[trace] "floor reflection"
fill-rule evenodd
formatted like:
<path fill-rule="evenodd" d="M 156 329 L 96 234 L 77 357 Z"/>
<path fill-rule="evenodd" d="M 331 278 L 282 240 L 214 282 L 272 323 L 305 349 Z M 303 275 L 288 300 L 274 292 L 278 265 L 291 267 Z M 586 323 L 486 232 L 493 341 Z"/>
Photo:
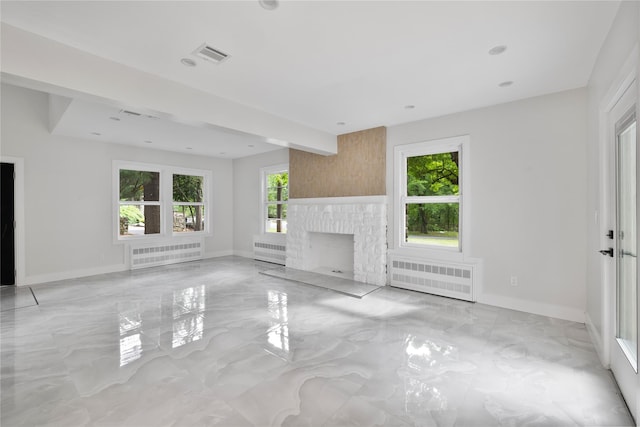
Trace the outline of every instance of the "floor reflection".
<path fill-rule="evenodd" d="M 171 294 L 163 295 L 162 302 L 154 307 L 147 307 L 147 312 L 143 310 L 140 303 L 126 303 L 121 305 L 118 316 L 119 331 L 120 367 L 125 366 L 143 357 L 143 335 L 149 339 L 156 341 L 157 345 L 161 345 L 162 328 L 155 320 L 159 314 L 162 319 L 162 324 L 166 325 L 167 335 L 164 347 L 175 349 L 189 343 L 201 340 L 204 336 L 204 314 L 206 307 L 206 294 L 204 284 L 175 291 Z"/>
<path fill-rule="evenodd" d="M 410 334 L 405 337 L 405 350 L 407 357 L 407 366 L 411 369 L 420 372 L 428 368 L 432 368 L 442 360 L 453 354 L 455 347 L 448 345 L 441 345 L 426 339 L 420 339 Z"/>
<path fill-rule="evenodd" d="M 203 314 L 206 307 L 206 301 L 205 286 L 201 285 L 184 289 L 173 293 L 173 325 L 172 348 L 176 348 L 202 339 L 204 335 L 204 318 Z"/>
<path fill-rule="evenodd" d="M 270 348 L 266 350 L 277 356 L 288 360 L 290 351 L 289 340 L 287 294 L 283 292 L 269 290 L 267 295 L 268 305 L 268 311 L 270 315 L 270 327 L 267 332 L 267 342 Z"/>
<path fill-rule="evenodd" d="M 405 413 L 425 413 L 434 410 L 444 410 L 448 408 L 448 399 L 439 388 L 432 384 L 434 367 L 441 363 L 441 359 L 452 355 L 455 348 L 449 345 L 440 345 L 430 340 L 422 339 L 409 334 L 405 337 L 406 375 L 404 382 L 405 390 Z"/>
<path fill-rule="evenodd" d="M 141 358 L 143 352 L 140 333 L 142 325 L 141 313 L 139 304 L 135 304 L 125 309 L 120 311 L 119 315 L 120 349 L 120 368 L 132 362 Z"/>

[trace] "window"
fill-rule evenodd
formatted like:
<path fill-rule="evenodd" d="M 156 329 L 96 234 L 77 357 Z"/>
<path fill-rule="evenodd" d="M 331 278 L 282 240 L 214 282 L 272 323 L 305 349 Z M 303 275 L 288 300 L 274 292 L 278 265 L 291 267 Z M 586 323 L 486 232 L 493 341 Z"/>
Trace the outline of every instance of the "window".
<path fill-rule="evenodd" d="M 210 172 L 204 171 L 179 169 L 163 166 L 118 162 L 114 162 L 114 175 L 117 180 L 117 207 L 118 215 L 117 234 L 118 240 L 146 237 L 180 235 L 197 232 L 208 233 L 207 189 L 210 181 Z"/>
<path fill-rule="evenodd" d="M 121 236 L 130 236 L 150 234 L 159 234 L 161 230 L 160 217 L 160 171 L 119 169 L 119 228 Z"/>
<path fill-rule="evenodd" d="M 287 205 L 289 196 L 288 191 L 288 165 L 282 165 L 263 169 L 262 174 L 263 190 L 262 203 L 264 231 L 267 233 L 286 233 L 287 227 Z"/>
<path fill-rule="evenodd" d="M 173 174 L 173 232 L 181 232 L 204 231 L 205 227 L 204 217 L 205 209 L 203 195 L 203 190 L 204 176 L 192 175 Z"/>
<path fill-rule="evenodd" d="M 399 247 L 425 248 L 441 250 L 462 251 L 461 227 L 462 223 L 462 165 L 463 147 L 469 137 L 457 137 L 444 140 L 398 146 L 395 153 L 398 171 L 397 200 L 397 223 Z"/>

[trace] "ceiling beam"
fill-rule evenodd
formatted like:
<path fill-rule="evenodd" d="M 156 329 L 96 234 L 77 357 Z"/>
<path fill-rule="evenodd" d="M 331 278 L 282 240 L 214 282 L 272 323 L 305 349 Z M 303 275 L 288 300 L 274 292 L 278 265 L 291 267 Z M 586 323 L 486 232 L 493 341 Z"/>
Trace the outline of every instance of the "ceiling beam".
<path fill-rule="evenodd" d="M 264 137 L 267 142 L 284 147 L 289 147 L 324 155 L 337 154 L 337 136 L 286 119 L 252 107 L 247 106 L 114 62 L 6 24 L 1 23 L 1 48 L 2 80 L 8 83 L 18 84 L 64 96 L 76 97 L 150 111 L 175 118 L 182 122 L 199 122 Z"/>

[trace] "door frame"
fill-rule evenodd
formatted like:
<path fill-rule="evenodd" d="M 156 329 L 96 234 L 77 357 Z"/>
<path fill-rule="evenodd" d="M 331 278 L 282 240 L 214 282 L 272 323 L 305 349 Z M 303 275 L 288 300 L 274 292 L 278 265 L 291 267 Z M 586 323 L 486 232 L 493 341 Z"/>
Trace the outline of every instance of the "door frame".
<path fill-rule="evenodd" d="M 612 149 L 612 136 L 615 126 L 615 121 L 611 119 L 610 113 L 627 90 L 637 78 L 638 72 L 638 58 L 639 48 L 637 44 L 622 67 L 618 76 L 601 100 L 599 110 L 599 133 L 598 137 L 599 159 L 599 216 L 598 220 L 599 240 L 599 245 L 596 249 L 602 249 L 610 246 L 610 241 L 606 236 L 606 232 L 612 228 L 616 221 L 614 205 L 615 200 L 615 154 Z M 615 314 L 611 304 L 615 297 L 615 275 L 615 266 L 608 258 L 600 257 L 601 273 L 600 277 L 602 302 L 600 346 L 601 350 L 600 355 L 604 366 L 608 368 L 610 364 L 611 348 L 610 344 L 615 331 L 615 324 L 613 320 Z"/>
<path fill-rule="evenodd" d="M 14 218 L 16 223 L 14 243 L 15 253 L 16 286 L 25 285 L 26 262 L 25 255 L 25 223 L 24 216 L 25 212 L 24 205 L 24 159 L 22 158 L 7 156 L 0 156 L 0 162 L 13 164 L 15 176 L 14 183 Z"/>
<path fill-rule="evenodd" d="M 600 233 L 599 240 L 600 245 L 598 249 L 605 249 L 613 246 L 617 251 L 616 242 L 606 237 L 606 231 L 611 230 L 617 233 L 616 225 L 617 221 L 616 202 L 616 145 L 615 126 L 618 118 L 612 116 L 613 109 L 635 82 L 637 90 L 640 86 L 638 62 L 640 48 L 636 45 L 618 75 L 600 103 L 599 138 L 600 171 L 599 176 L 600 203 L 599 207 L 600 219 L 598 227 Z M 602 327 L 600 344 L 602 351 L 600 355 L 604 366 L 611 369 L 614 358 L 620 363 L 619 354 L 612 345 L 616 334 L 616 268 L 617 252 L 615 258 L 605 257 L 601 258 Z M 635 402 L 627 402 L 630 407 L 635 406 L 636 412 L 631 415 L 637 420 L 640 413 L 640 387 L 639 383 L 640 375 L 633 379 L 635 383 Z M 636 115 L 640 106 L 640 90 L 635 91 Z M 640 196 L 637 201 L 640 205 Z M 640 303 L 640 291 L 638 295 Z"/>

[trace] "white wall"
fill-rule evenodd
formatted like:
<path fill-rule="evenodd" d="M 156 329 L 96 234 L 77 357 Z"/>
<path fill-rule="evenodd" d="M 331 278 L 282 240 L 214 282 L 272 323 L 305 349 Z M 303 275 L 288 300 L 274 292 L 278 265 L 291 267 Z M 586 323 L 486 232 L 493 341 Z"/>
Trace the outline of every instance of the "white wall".
<path fill-rule="evenodd" d="M 604 97 L 615 82 L 619 80 L 625 63 L 640 42 L 640 2 L 622 2 L 620 8 L 596 61 L 588 86 L 588 170 L 587 231 L 588 235 L 587 248 L 587 286 L 586 290 L 587 302 L 587 321 L 596 345 L 601 355 L 607 360 L 608 355 L 604 355 L 603 328 L 605 321 L 604 317 L 606 312 L 604 305 L 606 300 L 602 280 L 603 258 L 597 251 L 609 245 L 603 234 L 611 226 L 602 220 L 604 212 L 600 212 L 600 200 L 601 196 L 600 185 L 601 166 L 600 145 L 600 110 Z"/>
<path fill-rule="evenodd" d="M 260 168 L 289 163 L 289 149 L 284 149 L 233 160 L 233 167 L 234 202 L 233 206 L 234 216 L 234 251 L 237 256 L 253 257 L 253 236 L 260 233 L 262 228 L 261 207 L 261 183 Z"/>
<path fill-rule="evenodd" d="M 0 155 L 24 158 L 26 283 L 35 283 L 125 269 L 125 244 L 113 242 L 112 215 L 112 160 L 127 160 L 211 170 L 213 174 L 213 202 L 212 207 L 213 237 L 205 239 L 206 256 L 231 254 L 233 247 L 233 184 L 232 161 L 111 144 L 51 135 L 48 130 L 48 94 L 3 84 L 1 120 L 2 126 Z"/>
<path fill-rule="evenodd" d="M 437 139 L 466 134 L 470 135 L 471 161 L 471 242 L 469 256 L 483 261 L 483 287 L 477 301 L 500 306 L 567 319 L 582 321 L 585 308 L 585 271 L 586 223 L 584 211 L 586 203 L 586 88 L 568 91 L 388 128 L 387 159 L 387 187 L 389 196 L 393 195 L 393 150 L 396 145 Z M 510 286 L 510 276 L 518 276 L 519 286 Z M 390 225 L 394 219 L 393 207 L 390 207 Z M 395 242 L 392 233 L 388 242 Z M 396 227 L 388 227 L 391 234 Z"/>

